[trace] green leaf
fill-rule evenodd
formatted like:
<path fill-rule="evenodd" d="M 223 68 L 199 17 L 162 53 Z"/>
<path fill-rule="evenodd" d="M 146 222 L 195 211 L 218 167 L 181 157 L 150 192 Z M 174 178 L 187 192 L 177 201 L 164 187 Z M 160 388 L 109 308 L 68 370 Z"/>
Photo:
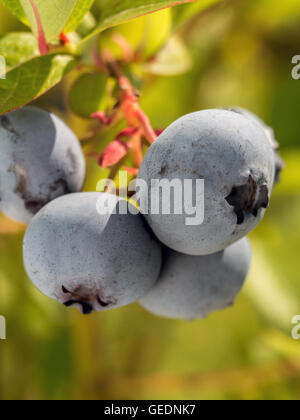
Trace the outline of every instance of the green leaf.
<path fill-rule="evenodd" d="M 33 0 L 36 6 L 40 16 L 41 22 L 46 39 L 47 43 L 57 38 L 63 29 L 70 17 L 77 2 L 76 0 L 53 0 L 49 1 L 41 0 Z M 33 33 L 37 38 L 38 32 L 36 19 L 30 0 L 19 0 L 29 20 Z"/>
<path fill-rule="evenodd" d="M 180 4 L 189 3 L 192 1 L 190 0 L 129 0 L 101 0 L 101 6 L 102 10 L 98 24 L 94 30 L 83 40 L 85 40 L 108 28 L 128 21 L 136 18 L 159 10 L 165 8 L 171 7 Z"/>
<path fill-rule="evenodd" d="M 29 26 L 29 22 L 27 17 L 20 2 L 20 0 L 2 0 L 2 3 L 22 22 L 28 26 Z"/>
<path fill-rule="evenodd" d="M 92 113 L 105 109 L 107 105 L 107 91 L 106 93 L 107 78 L 106 74 L 102 73 L 93 74 L 87 73 L 80 76 L 75 82 L 70 91 L 69 97 L 69 101 L 73 112 L 74 112 L 83 117 L 89 118 Z"/>
<path fill-rule="evenodd" d="M 159 49 L 165 44 L 169 37 L 171 32 L 172 26 L 172 14 L 170 9 L 165 9 L 163 10 L 144 17 L 145 24 L 145 28 L 142 43 L 142 56 L 148 58 L 146 57 L 151 57 L 156 54 Z"/>
<path fill-rule="evenodd" d="M 93 30 L 96 25 L 96 20 L 94 16 L 91 12 L 87 12 L 77 28 L 76 29 L 76 33 L 82 38 L 86 36 Z"/>
<path fill-rule="evenodd" d="M 76 29 L 83 19 L 92 6 L 94 2 L 94 0 L 78 0 L 76 5 L 72 12 L 71 16 L 64 29 L 65 32 L 68 33 L 73 31 Z"/>
<path fill-rule="evenodd" d="M 73 69 L 76 61 L 71 55 L 48 55 L 34 58 L 13 69 L 6 74 L 6 79 L 0 81 L 0 114 L 3 114 L 25 105 L 43 94 L 55 85 L 60 82 L 64 75 Z"/>
<path fill-rule="evenodd" d="M 121 37 L 125 39 L 129 47 L 132 51 L 136 51 L 140 49 L 142 40 L 143 40 L 145 31 L 145 18 L 144 17 L 119 25 L 118 26 L 108 30 L 101 34 L 100 41 L 100 49 L 108 50 L 111 55 L 117 60 L 123 59 L 123 54 L 124 52 L 120 45 L 115 42 L 114 38 L 116 34 Z"/>
<path fill-rule="evenodd" d="M 172 28 L 172 15 L 170 9 L 165 9 L 158 12 L 138 18 L 134 20 L 117 26 L 106 31 L 103 34 L 100 39 L 100 44 L 101 48 L 108 49 L 111 54 L 118 60 L 123 58 L 124 51 L 115 40 L 115 35 L 120 36 L 126 40 L 132 50 L 138 54 L 139 58 L 148 59 L 155 55 L 168 39 Z"/>
<path fill-rule="evenodd" d="M 144 70 L 149 73 L 157 75 L 166 76 L 173 76 L 183 74 L 190 70 L 192 67 L 192 59 L 188 50 L 185 45 L 179 37 L 173 36 L 157 55 L 154 60 L 144 65 Z"/>
<path fill-rule="evenodd" d="M 66 27 L 68 31 L 71 30 L 79 24 L 84 15 L 89 9 L 93 1 L 89 0 L 84 1 L 80 0 L 53 0 L 49 1 L 41 0 L 34 0 L 34 3 L 38 11 L 47 43 L 57 39 L 59 35 L 64 29 Z M 36 17 L 30 0 L 19 0 L 29 20 L 34 35 L 37 36 L 38 32 Z"/>
<path fill-rule="evenodd" d="M 36 38 L 32 34 L 28 32 L 17 32 L 15 33 L 10 33 L 4 36 L 0 40 L 0 55 L 4 57 L 6 61 L 7 68 L 15 66 L 25 61 L 27 61 L 35 56 L 39 55 L 39 52 Z"/>
<path fill-rule="evenodd" d="M 49 1 L 41 0 L 33 0 L 38 9 L 47 41 L 51 41 L 58 37 L 63 30 L 67 33 L 74 31 L 81 22 L 85 15 L 90 10 L 95 0 L 53 0 Z M 22 22 L 32 28 L 34 34 L 37 35 L 37 29 L 36 20 L 29 0 L 2 0 L 3 4 Z"/>

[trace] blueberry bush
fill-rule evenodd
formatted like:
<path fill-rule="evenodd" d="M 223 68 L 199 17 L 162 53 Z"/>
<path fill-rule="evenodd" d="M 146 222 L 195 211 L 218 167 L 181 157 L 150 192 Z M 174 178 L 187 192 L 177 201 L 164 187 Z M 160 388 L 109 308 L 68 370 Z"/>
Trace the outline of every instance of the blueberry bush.
<path fill-rule="evenodd" d="M 228 0 L 0 0 L 0 18 L 0 74 L 0 315 L 6 316 L 8 339 L 0 343 L 0 399 L 208 398 L 219 399 L 273 399 L 297 398 L 300 367 L 298 358 L 299 344 L 291 339 L 292 319 L 300 311 L 299 264 L 299 125 L 297 96 L 300 83 L 291 77 L 291 56 L 300 39 L 296 29 L 300 18 L 299 3 L 290 1 L 287 8 L 268 0 L 259 2 Z M 201 225 L 186 225 L 187 214 L 152 214 L 153 180 L 204 180 L 204 216 Z M 145 180 L 150 189 L 137 196 L 137 182 Z M 98 207 L 105 202 L 111 211 L 102 215 Z M 105 180 L 115 181 L 116 191 L 112 191 Z M 135 187 L 127 192 L 129 183 Z M 115 209 L 127 209 L 126 214 Z"/>

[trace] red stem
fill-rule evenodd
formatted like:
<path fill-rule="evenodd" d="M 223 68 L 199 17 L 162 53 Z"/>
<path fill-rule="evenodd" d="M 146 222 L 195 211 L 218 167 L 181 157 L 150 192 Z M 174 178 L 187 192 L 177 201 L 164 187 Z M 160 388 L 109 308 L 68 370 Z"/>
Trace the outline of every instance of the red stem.
<path fill-rule="evenodd" d="M 110 74 L 116 79 L 121 90 L 120 101 L 120 106 L 123 111 L 129 127 L 136 127 L 141 129 L 142 134 L 148 141 L 151 145 L 156 140 L 158 136 L 152 127 L 149 119 L 140 106 L 135 88 L 132 85 L 127 77 L 123 73 L 117 62 L 112 59 L 106 51 L 103 58 L 99 56 L 98 52 L 95 52 L 95 59 L 96 63 L 102 70 L 104 66 Z"/>
<path fill-rule="evenodd" d="M 138 119 L 143 129 L 145 137 L 149 142 L 151 144 L 155 142 L 157 138 L 157 136 L 154 130 L 151 125 L 150 121 L 147 115 L 143 112 L 141 108 L 140 109 L 136 111 L 136 116 Z"/>
<path fill-rule="evenodd" d="M 37 25 L 38 37 L 38 42 L 39 50 L 41 55 L 45 55 L 48 54 L 49 50 L 49 46 L 48 46 L 43 28 L 40 16 L 37 8 L 33 0 L 30 0 L 31 5 L 34 13 Z"/>
<path fill-rule="evenodd" d="M 132 136 L 131 145 L 131 153 L 133 161 L 135 167 L 140 168 L 141 165 L 143 160 L 142 143 L 141 138 L 142 134 L 141 130 L 139 130 Z"/>

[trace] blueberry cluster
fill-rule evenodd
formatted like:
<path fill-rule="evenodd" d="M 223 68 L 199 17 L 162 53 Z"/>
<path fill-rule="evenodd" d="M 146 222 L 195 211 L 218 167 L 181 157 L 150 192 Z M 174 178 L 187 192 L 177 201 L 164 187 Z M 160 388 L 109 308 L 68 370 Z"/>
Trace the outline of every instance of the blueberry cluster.
<path fill-rule="evenodd" d="M 247 236 L 261 221 L 269 204 L 274 185 L 278 182 L 283 163 L 278 154 L 278 144 L 275 140 L 273 131 L 269 128 L 257 117 L 248 111 L 238 108 L 201 111 L 184 116 L 168 127 L 151 147 L 146 155 L 139 172 L 139 178 L 150 184 L 151 180 L 198 179 L 205 179 L 204 200 L 204 222 L 196 226 L 190 226 L 184 223 L 188 214 L 154 214 L 150 211 L 152 195 L 151 189 L 145 192 L 148 196 L 142 198 L 142 202 L 149 202 L 149 209 L 145 213 L 146 220 L 157 237 L 165 245 L 162 270 L 158 281 L 148 294 L 140 300 L 141 305 L 152 313 L 170 318 L 189 319 L 201 318 L 216 310 L 224 308 L 233 304 L 246 279 L 251 261 L 251 251 Z"/>
<path fill-rule="evenodd" d="M 232 305 L 245 282 L 251 261 L 251 251 L 247 236 L 261 221 L 268 206 L 273 188 L 283 166 L 273 132 L 255 115 L 239 108 L 208 110 L 184 116 L 164 131 L 148 151 L 141 166 L 138 177 L 150 186 L 153 180 L 204 179 L 204 221 L 195 227 L 185 223 L 187 214 L 152 214 L 151 209 L 151 187 L 147 190 L 145 200 L 149 207 L 143 214 L 126 200 L 106 193 L 80 193 L 85 177 L 85 162 L 79 142 L 67 126 L 55 115 L 30 106 L 0 117 L 0 209 L 8 216 L 20 222 L 29 223 L 24 240 L 24 264 L 30 279 L 44 294 L 63 303 L 67 307 L 76 307 L 85 314 L 124 306 L 137 301 L 151 313 L 170 318 L 187 319 L 203 318 L 212 312 Z M 105 202 L 109 211 L 100 213 L 98 201 Z"/>

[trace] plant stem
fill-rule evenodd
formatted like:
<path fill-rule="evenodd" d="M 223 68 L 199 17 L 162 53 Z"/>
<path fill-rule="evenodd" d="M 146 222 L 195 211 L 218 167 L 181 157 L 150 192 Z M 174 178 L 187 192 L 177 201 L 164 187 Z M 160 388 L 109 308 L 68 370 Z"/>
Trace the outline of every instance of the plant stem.
<path fill-rule="evenodd" d="M 38 42 L 39 50 L 41 55 L 47 55 L 49 51 L 49 47 L 47 42 L 39 13 L 39 12 L 36 5 L 33 0 L 30 0 L 31 6 L 33 10 L 35 17 L 37 26 L 38 36 Z"/>
<path fill-rule="evenodd" d="M 120 106 L 124 113 L 127 123 L 129 127 L 137 127 L 141 129 L 142 134 L 147 140 L 151 144 L 157 139 L 157 135 L 152 127 L 149 119 L 140 106 L 138 98 L 138 93 L 129 80 L 123 73 L 122 69 L 116 61 L 112 59 L 108 52 L 104 52 L 101 58 L 97 52 L 95 54 L 95 62 L 100 69 L 106 68 L 110 75 L 115 78 L 121 91 L 120 98 Z"/>
<path fill-rule="evenodd" d="M 142 146 L 141 137 L 142 135 L 141 130 L 139 130 L 132 136 L 131 145 L 131 153 L 133 161 L 135 167 L 139 168 L 141 166 L 143 159 Z"/>

